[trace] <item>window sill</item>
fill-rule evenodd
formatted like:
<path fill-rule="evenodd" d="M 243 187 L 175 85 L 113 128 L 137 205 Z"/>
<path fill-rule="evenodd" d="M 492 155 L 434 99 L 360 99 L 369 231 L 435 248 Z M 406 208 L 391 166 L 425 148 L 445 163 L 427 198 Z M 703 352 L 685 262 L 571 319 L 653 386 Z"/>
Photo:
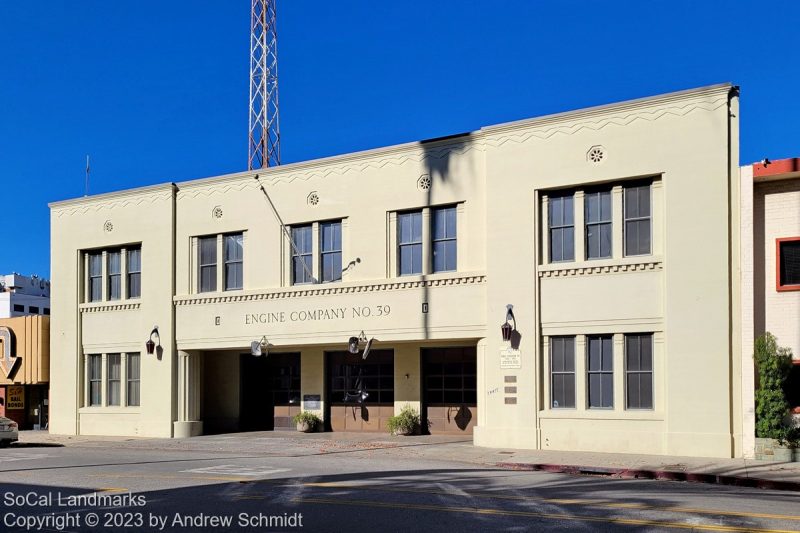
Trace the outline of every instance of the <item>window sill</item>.
<path fill-rule="evenodd" d="M 90 406 L 79 408 L 79 414 L 117 414 L 136 415 L 140 414 L 140 406 L 123 407 L 119 406 Z"/>
<path fill-rule="evenodd" d="M 563 409 L 550 409 L 539 412 L 539 418 L 544 419 L 597 420 L 624 420 L 651 421 L 664 421 L 663 413 L 654 411 L 638 410 L 624 410 L 602 409 L 580 410 L 568 408 Z"/>

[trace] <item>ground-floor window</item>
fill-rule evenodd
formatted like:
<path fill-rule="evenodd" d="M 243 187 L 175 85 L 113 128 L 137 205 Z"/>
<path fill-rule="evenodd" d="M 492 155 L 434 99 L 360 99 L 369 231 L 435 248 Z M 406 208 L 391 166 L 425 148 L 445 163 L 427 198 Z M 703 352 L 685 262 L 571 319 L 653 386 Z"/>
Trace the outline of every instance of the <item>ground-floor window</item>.
<path fill-rule="evenodd" d="M 92 354 L 88 356 L 88 404 L 91 406 L 97 406 L 102 405 L 102 356 L 99 354 Z"/>
<path fill-rule="evenodd" d="M 575 336 L 567 337 L 550 337 L 550 344 L 551 401 L 552 408 L 575 408 Z"/>
<path fill-rule="evenodd" d="M 653 409 L 653 336 L 650 332 L 646 334 L 625 334 L 626 409 Z"/>

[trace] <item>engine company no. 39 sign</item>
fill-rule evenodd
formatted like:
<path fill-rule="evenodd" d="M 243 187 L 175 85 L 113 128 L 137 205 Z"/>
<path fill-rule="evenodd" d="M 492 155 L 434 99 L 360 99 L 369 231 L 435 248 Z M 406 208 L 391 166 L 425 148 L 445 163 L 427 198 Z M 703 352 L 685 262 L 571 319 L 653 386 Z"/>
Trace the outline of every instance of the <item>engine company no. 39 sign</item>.
<path fill-rule="evenodd" d="M 294 322 L 323 321 L 378 317 L 388 317 L 391 313 L 391 305 L 376 305 L 370 306 L 330 307 L 288 311 L 280 311 L 261 313 L 249 313 L 244 316 L 245 325 L 258 324 L 268 324 Z"/>

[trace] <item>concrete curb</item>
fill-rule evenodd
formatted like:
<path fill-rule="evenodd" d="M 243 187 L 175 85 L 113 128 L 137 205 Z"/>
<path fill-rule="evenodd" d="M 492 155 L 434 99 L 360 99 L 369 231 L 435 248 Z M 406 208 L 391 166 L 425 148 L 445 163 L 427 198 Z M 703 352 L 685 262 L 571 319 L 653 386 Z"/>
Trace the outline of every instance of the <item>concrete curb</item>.
<path fill-rule="evenodd" d="M 621 479 L 645 479 L 702 483 L 787 491 L 800 491 L 800 482 L 796 482 L 704 473 L 683 472 L 662 470 L 634 469 L 621 468 L 531 463 L 498 462 L 495 466 L 507 469 L 529 471 L 539 471 L 577 475 L 605 476 Z"/>

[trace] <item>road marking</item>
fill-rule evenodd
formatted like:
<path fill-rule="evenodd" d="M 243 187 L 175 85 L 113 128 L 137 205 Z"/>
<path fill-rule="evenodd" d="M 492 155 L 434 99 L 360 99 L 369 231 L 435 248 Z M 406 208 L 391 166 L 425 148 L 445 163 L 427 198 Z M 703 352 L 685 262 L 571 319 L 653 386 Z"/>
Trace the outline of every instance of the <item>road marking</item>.
<path fill-rule="evenodd" d="M 105 473 L 101 474 L 89 474 L 89 477 L 114 478 L 131 478 L 154 479 L 158 479 L 181 480 L 185 481 L 190 480 L 200 480 L 223 481 L 238 482 L 251 481 L 251 479 L 241 477 L 221 476 L 188 476 L 149 474 L 145 475 L 141 474 L 109 473 Z"/>
<path fill-rule="evenodd" d="M 627 509 L 646 510 L 694 514 L 701 514 L 786 520 L 800 520 L 800 515 L 787 515 L 764 513 L 751 513 L 740 511 L 730 511 L 707 509 L 680 507 L 659 506 L 642 503 L 626 503 L 607 500 L 577 499 L 543 498 L 538 497 L 506 495 L 483 491 L 465 491 L 466 495 L 473 497 L 484 497 L 492 499 L 523 501 L 535 501 L 545 503 L 565 505 L 580 505 L 594 507 L 607 507 Z M 303 483 L 304 486 L 326 488 L 347 488 L 373 490 L 389 492 L 401 492 L 443 495 L 456 495 L 442 491 L 426 489 L 386 487 L 378 485 L 351 484 L 335 482 L 322 482 L 312 483 Z"/>
<path fill-rule="evenodd" d="M 1 455 L 0 458 L 0 462 L 24 461 L 25 460 L 37 460 L 45 458 L 50 456 L 46 454 L 35 454 L 23 452 L 9 452 Z"/>
<path fill-rule="evenodd" d="M 681 529 L 700 529 L 712 531 L 732 532 L 775 533 L 796 533 L 796 530 L 764 529 L 760 528 L 707 524 L 674 522 L 668 521 L 643 519 L 605 517 L 521 511 L 486 508 L 462 507 L 450 507 L 438 505 L 406 503 L 381 502 L 365 500 L 352 500 L 317 498 L 301 498 L 291 498 L 292 503 L 311 503 L 337 505 L 373 507 L 405 510 L 409 509 L 502 516 L 510 516 L 591 522 L 599 522 L 625 525 L 663 527 Z"/>
<path fill-rule="evenodd" d="M 207 467 L 179 471 L 185 473 L 215 474 L 228 475 L 236 475 L 248 477 L 262 477 L 277 473 L 286 472 L 291 469 L 276 469 L 252 468 L 234 465 L 218 465 Z"/>

